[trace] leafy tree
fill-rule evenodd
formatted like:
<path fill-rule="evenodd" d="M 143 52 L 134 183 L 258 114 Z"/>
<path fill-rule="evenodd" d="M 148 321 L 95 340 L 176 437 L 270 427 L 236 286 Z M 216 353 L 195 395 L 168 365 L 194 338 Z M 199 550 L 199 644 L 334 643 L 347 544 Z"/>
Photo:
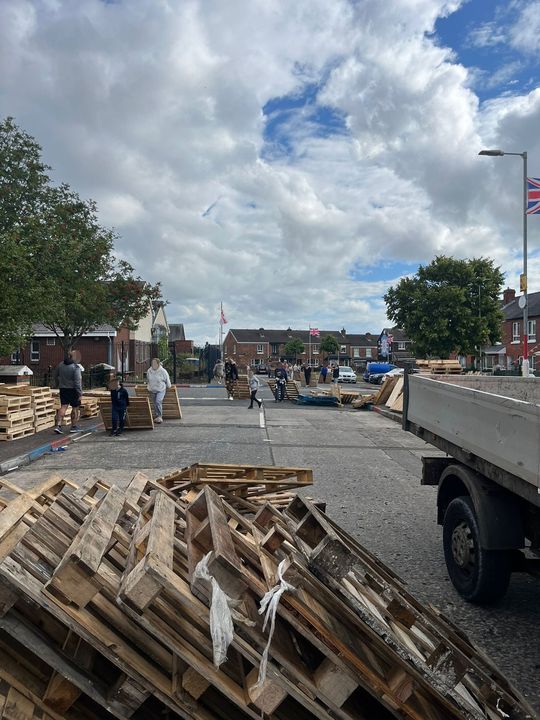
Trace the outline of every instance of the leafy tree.
<path fill-rule="evenodd" d="M 46 225 L 46 232 L 40 251 L 39 263 L 47 296 L 47 301 L 39 317 L 35 318 L 55 333 L 66 351 L 74 347 L 81 336 L 97 325 L 107 323 L 116 328 L 123 324 L 131 328 L 136 327 L 139 320 L 148 313 L 151 302 L 160 298 L 160 284 L 153 286 L 134 275 L 134 270 L 128 262 L 115 259 L 113 246 L 116 237 L 113 231 L 100 227 L 97 221 L 97 210 L 94 202 L 82 200 L 68 185 L 49 190 L 49 202 L 43 213 Z"/>
<path fill-rule="evenodd" d="M 474 354 L 478 348 L 488 342 L 493 343 L 500 339 L 503 318 L 499 300 L 504 278 L 500 268 L 494 266 L 493 261 L 485 258 L 462 260 L 439 255 L 428 266 L 421 266 L 413 277 L 404 278 L 394 287 L 390 287 L 384 297 L 387 307 L 388 318 L 405 331 L 406 335 L 413 341 L 415 351 L 418 356 L 448 358 L 451 353 Z"/>
<path fill-rule="evenodd" d="M 284 354 L 287 356 L 294 356 L 296 360 L 298 355 L 302 355 L 305 350 L 304 344 L 301 339 L 297 338 L 293 338 L 287 342 L 284 347 Z"/>
<path fill-rule="evenodd" d="M 0 125 L 0 292 L 1 302 L 0 325 L 0 354 L 6 354 L 21 346 L 30 335 L 32 321 L 36 320 L 38 309 L 42 307 L 44 297 L 42 292 L 40 269 L 36 259 L 43 228 L 41 212 L 46 203 L 49 186 L 48 167 L 41 161 L 41 149 L 34 139 L 16 126 L 12 118 L 8 117 Z"/>
<path fill-rule="evenodd" d="M 322 340 L 320 344 L 320 351 L 326 353 L 327 357 L 331 354 L 337 354 L 340 348 L 340 345 L 336 339 L 330 335 L 326 335 Z"/>

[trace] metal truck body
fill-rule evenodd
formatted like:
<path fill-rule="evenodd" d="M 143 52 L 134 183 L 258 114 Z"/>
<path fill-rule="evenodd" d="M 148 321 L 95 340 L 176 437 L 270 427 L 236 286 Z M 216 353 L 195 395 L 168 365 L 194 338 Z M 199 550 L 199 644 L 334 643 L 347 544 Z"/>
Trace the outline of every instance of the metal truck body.
<path fill-rule="evenodd" d="M 540 380 L 534 378 L 448 375 L 444 376 L 406 375 L 403 427 L 445 452 L 447 457 L 424 458 L 422 483 L 437 485 L 438 522 L 443 525 L 443 542 L 449 574 L 457 590 L 470 602 L 487 603 L 497 600 L 506 590 L 511 572 L 515 570 L 536 571 L 536 561 L 531 556 L 540 546 Z"/>

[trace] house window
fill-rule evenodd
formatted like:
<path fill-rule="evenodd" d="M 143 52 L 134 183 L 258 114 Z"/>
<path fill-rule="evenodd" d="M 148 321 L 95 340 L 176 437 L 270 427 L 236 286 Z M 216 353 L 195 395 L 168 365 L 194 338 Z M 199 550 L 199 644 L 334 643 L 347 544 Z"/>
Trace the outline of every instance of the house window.
<path fill-rule="evenodd" d="M 398 341 L 397 345 L 397 349 L 402 351 L 406 349 L 406 343 L 403 341 Z"/>
<path fill-rule="evenodd" d="M 12 364 L 16 364 L 19 363 L 20 357 L 19 352 L 15 352 L 11 354 L 11 362 Z"/>
<path fill-rule="evenodd" d="M 529 366 L 530 370 L 535 371 L 536 369 L 536 354 L 535 356 L 534 354 L 529 357 Z"/>
<path fill-rule="evenodd" d="M 52 337 L 47 337 L 46 341 L 46 345 L 49 346 L 55 346 L 56 340 L 56 338 Z"/>
<path fill-rule="evenodd" d="M 263 354 L 264 350 L 264 345 L 262 344 L 257 344 L 257 354 Z"/>
<path fill-rule="evenodd" d="M 535 342 L 536 340 L 536 320 L 528 320 L 528 341 L 531 342 Z"/>
<path fill-rule="evenodd" d="M 279 353 L 279 344 L 277 343 L 272 343 L 271 346 L 271 354 L 276 355 Z"/>
<path fill-rule="evenodd" d="M 40 356 L 40 348 L 39 341 L 31 341 L 30 348 L 30 361 L 33 362 L 39 362 Z"/>
<path fill-rule="evenodd" d="M 512 342 L 519 342 L 520 338 L 520 322 L 517 321 L 512 323 Z"/>
<path fill-rule="evenodd" d="M 353 352 L 353 357 L 355 358 L 359 358 L 360 356 L 360 348 L 358 347 L 354 347 L 352 348 Z"/>
<path fill-rule="evenodd" d="M 237 349 L 237 348 L 236 344 L 233 344 L 233 355 L 236 355 Z"/>
<path fill-rule="evenodd" d="M 313 344 L 311 350 L 312 348 L 312 352 L 314 355 L 319 354 L 319 345 L 317 344 Z"/>
<path fill-rule="evenodd" d="M 346 352 L 346 345 L 341 345 L 340 348 L 340 353 L 345 354 Z"/>
<path fill-rule="evenodd" d="M 366 348 L 365 351 L 365 357 L 367 358 L 371 358 L 372 356 L 372 348 Z"/>

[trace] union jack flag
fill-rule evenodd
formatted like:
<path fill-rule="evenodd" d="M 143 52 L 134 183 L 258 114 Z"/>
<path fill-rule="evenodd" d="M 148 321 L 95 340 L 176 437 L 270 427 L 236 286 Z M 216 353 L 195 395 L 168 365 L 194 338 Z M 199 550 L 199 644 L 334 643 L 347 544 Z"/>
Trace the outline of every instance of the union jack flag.
<path fill-rule="evenodd" d="M 318 328 L 310 328 L 309 332 L 311 336 L 319 336 L 320 334 L 320 332 Z"/>
<path fill-rule="evenodd" d="M 540 214 L 540 178 L 527 178 L 528 192 L 527 202 L 528 200 L 526 215 Z"/>
<path fill-rule="evenodd" d="M 221 304 L 220 323 L 221 324 L 227 324 L 228 322 L 225 317 L 222 304 Z"/>

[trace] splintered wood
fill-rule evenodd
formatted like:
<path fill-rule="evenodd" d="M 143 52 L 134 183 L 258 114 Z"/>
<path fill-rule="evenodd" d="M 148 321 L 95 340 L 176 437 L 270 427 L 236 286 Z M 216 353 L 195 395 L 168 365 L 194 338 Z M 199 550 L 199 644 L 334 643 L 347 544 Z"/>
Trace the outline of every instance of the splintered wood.
<path fill-rule="evenodd" d="M 260 719 L 384 720 L 392 718 L 496 720 L 533 720 L 534 712 L 484 655 L 437 611 L 419 604 L 392 572 L 308 500 L 296 494 L 283 511 L 270 502 L 254 503 L 255 492 L 281 494 L 311 484 L 311 471 L 304 469 L 199 464 L 153 481 L 138 472 L 124 489 L 94 477 L 77 484 L 55 476 L 26 493 L 0 479 L 0 669 L 0 713 L 8 720 L 94 720 L 105 718 L 220 720 Z M 276 594 L 271 640 L 258 608 L 262 599 L 272 588 Z M 231 623 L 229 646 L 217 660 L 218 638 L 226 621 Z M 211 613 L 211 606 L 222 598 L 233 614 L 229 618 Z M 267 672 L 259 673 L 264 654 Z"/>

